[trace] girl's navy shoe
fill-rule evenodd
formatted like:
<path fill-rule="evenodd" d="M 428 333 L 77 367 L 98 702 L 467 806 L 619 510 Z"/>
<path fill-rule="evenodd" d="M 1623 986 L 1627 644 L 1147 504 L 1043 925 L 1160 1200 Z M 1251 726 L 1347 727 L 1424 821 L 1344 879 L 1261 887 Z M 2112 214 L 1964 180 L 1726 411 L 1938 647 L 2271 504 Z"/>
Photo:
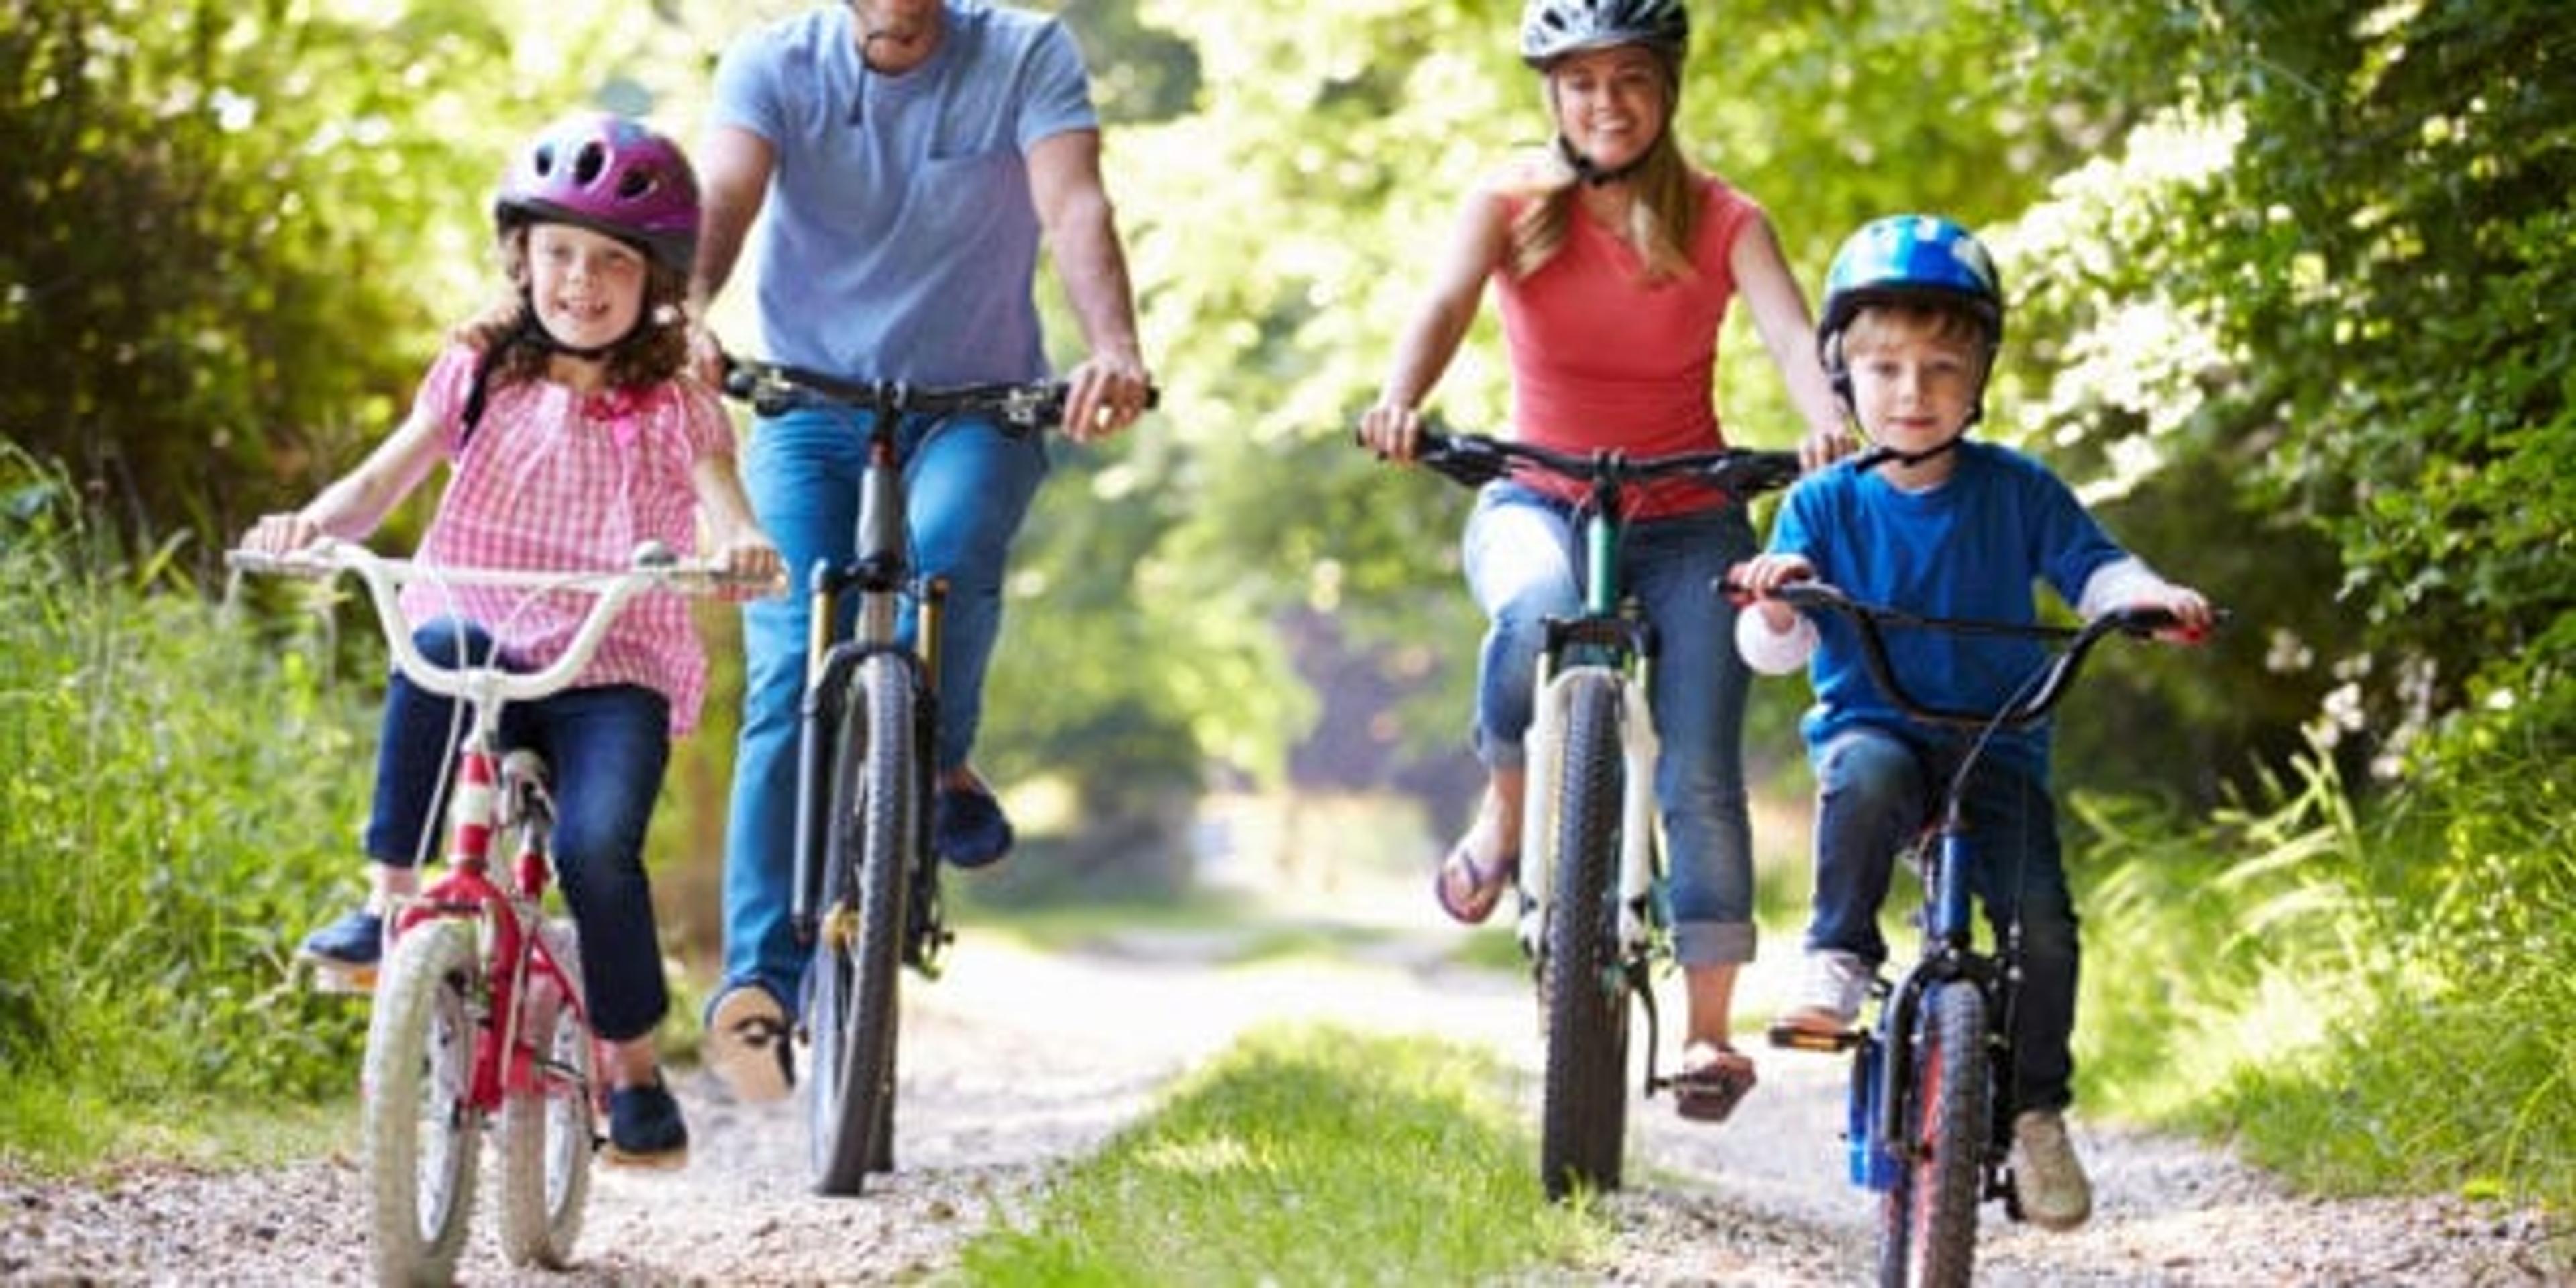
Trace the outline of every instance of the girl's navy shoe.
<path fill-rule="evenodd" d="M 362 907 L 307 935 L 299 946 L 298 956 L 327 965 L 353 969 L 374 967 L 379 964 L 383 951 L 384 920 L 381 915 Z"/>
<path fill-rule="evenodd" d="M 688 1134 L 680 1108 L 657 1069 L 651 1084 L 613 1089 L 610 1094 L 610 1139 L 606 1157 L 611 1164 L 650 1168 L 677 1168 L 686 1162 Z"/>

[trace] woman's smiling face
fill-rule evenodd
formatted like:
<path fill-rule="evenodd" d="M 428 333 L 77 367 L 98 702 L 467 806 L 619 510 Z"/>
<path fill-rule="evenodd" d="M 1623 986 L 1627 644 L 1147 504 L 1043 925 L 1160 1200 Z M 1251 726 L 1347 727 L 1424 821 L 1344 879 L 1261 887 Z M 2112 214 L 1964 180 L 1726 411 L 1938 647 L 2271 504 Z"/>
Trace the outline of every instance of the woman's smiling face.
<path fill-rule="evenodd" d="M 1643 45 L 1624 45 L 1569 54 L 1552 65 L 1547 74 L 1558 130 L 1573 148 L 1602 169 L 1616 169 L 1639 159 L 1664 131 L 1670 109 L 1668 73 L 1663 59 Z"/>

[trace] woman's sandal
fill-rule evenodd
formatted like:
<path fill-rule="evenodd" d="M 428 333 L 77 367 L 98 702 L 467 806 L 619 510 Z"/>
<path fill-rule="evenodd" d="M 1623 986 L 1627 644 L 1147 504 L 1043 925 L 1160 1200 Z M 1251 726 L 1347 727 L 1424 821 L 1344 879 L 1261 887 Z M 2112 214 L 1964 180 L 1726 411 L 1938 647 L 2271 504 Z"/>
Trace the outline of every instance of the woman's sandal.
<path fill-rule="evenodd" d="M 1489 866 L 1477 861 L 1467 842 L 1461 841 L 1444 859 L 1434 878 L 1435 897 L 1448 916 L 1463 924 L 1476 925 L 1486 921 L 1517 873 L 1517 855 L 1505 855 Z"/>
<path fill-rule="evenodd" d="M 1730 1046 L 1695 1043 L 1683 1052 L 1684 1067 L 1670 1081 L 1678 1114 L 1685 1119 L 1712 1123 L 1724 1121 L 1758 1081 L 1752 1060 Z"/>

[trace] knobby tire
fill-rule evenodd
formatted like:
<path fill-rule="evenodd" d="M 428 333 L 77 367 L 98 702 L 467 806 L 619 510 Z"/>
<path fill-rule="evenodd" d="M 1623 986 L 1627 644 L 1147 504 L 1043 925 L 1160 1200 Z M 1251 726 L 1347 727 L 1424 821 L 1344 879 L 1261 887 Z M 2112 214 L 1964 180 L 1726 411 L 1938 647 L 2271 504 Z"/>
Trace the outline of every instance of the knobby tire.
<path fill-rule="evenodd" d="M 1542 980 L 1546 1042 L 1541 1172 L 1548 1197 L 1561 1200 L 1579 1187 L 1604 1192 L 1621 1186 L 1627 1097 L 1628 995 L 1618 956 L 1616 882 L 1620 852 L 1624 767 L 1620 734 L 1621 694 L 1613 678 L 1600 675 L 1576 681 L 1569 705 L 1558 808 L 1554 887 L 1548 907 Z"/>
<path fill-rule="evenodd" d="M 478 1031 L 477 928 L 464 919 L 440 918 L 421 923 L 398 937 L 376 990 L 364 1063 L 362 1106 L 364 1147 L 371 1206 L 372 1250 L 380 1282 L 450 1282 L 465 1242 L 473 1200 L 482 1123 L 468 1101 Z"/>
<path fill-rule="evenodd" d="M 1912 1035 L 1912 1077 L 1902 1124 L 1897 1183 L 1888 1191 L 1882 1212 L 1881 1283 L 1912 1288 L 1961 1288 L 1970 1283 L 1974 1258 L 1983 1157 L 1990 1126 L 1990 1063 L 1986 1051 L 1986 1008 L 1983 993 L 1971 982 L 1957 980 L 1933 984 L 1923 996 Z"/>
<path fill-rule="evenodd" d="M 838 943 L 828 934 L 818 944 L 815 981 L 812 1148 L 818 1191 L 828 1195 L 857 1195 L 868 1172 L 890 1167 L 900 969 L 910 866 L 920 833 L 915 820 L 921 775 L 912 676 L 894 654 L 864 660 L 835 757 L 823 907 L 831 920 L 855 914 L 855 940 Z"/>
<path fill-rule="evenodd" d="M 506 1095 L 501 1118 L 501 1241 L 505 1259 L 514 1266 L 567 1267 L 583 1223 L 596 1145 L 594 1108 L 598 1077 L 593 1036 L 572 1001 L 582 990 L 576 928 L 566 919 L 546 926 L 547 947 L 564 972 L 568 996 L 532 971 L 522 995 L 523 1039 L 532 1054 L 529 1085 Z"/>

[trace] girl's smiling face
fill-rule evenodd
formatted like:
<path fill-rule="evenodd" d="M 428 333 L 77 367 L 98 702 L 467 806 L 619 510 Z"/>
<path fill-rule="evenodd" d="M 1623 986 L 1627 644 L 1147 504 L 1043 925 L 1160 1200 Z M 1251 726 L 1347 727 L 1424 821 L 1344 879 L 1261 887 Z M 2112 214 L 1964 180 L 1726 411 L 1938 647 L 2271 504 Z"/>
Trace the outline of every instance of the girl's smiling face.
<path fill-rule="evenodd" d="M 1602 169 L 1613 170 L 1638 160 L 1663 132 L 1670 109 L 1669 75 L 1661 57 L 1642 45 L 1625 45 L 1573 53 L 1554 63 L 1548 72 L 1548 86 L 1558 129 L 1572 147 Z"/>
<path fill-rule="evenodd" d="M 539 321 L 558 344 L 575 349 L 605 348 L 625 338 L 641 319 L 649 270 L 644 253 L 616 238 L 571 224 L 540 222 L 529 228 L 527 246 L 531 300 Z"/>

